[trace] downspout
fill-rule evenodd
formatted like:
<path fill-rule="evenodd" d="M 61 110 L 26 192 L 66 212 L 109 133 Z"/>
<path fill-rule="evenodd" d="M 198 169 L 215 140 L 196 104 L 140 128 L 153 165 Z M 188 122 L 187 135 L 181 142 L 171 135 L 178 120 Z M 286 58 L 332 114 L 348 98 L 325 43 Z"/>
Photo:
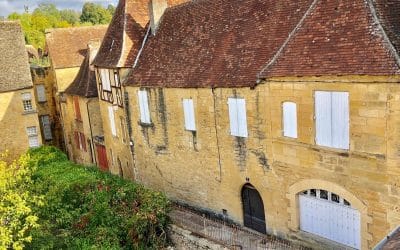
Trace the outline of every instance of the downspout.
<path fill-rule="evenodd" d="M 132 129 L 131 120 L 132 122 L 131 116 L 128 92 L 126 92 L 124 86 L 122 86 L 124 95 L 124 101 L 125 109 L 124 107 L 125 115 L 127 118 L 127 123 L 129 138 L 129 145 L 131 153 L 131 157 L 133 165 L 134 173 L 134 180 L 136 181 L 140 181 L 139 178 L 139 172 L 137 167 L 136 166 L 135 154 L 134 147 L 134 142 L 132 134 L 133 134 Z M 141 45 L 141 47 L 135 59 L 134 64 L 132 67 L 132 69 L 136 68 L 137 65 L 141 54 L 147 41 L 151 29 L 151 25 L 149 25 L 146 33 Z"/>
<path fill-rule="evenodd" d="M 218 133 L 217 122 L 216 105 L 216 98 L 215 93 L 215 89 L 214 87 L 210 90 L 212 90 L 213 100 L 214 118 L 214 125 L 216 137 L 217 149 L 218 159 L 219 175 L 220 176 L 215 179 L 219 182 L 222 182 L 222 168 L 221 159 L 220 146 Z"/>
<path fill-rule="evenodd" d="M 94 152 L 95 152 L 94 148 L 93 137 L 92 125 L 90 117 L 89 103 L 93 100 L 91 99 L 89 99 L 86 103 L 87 113 L 89 124 L 91 140 L 90 147 L 91 145 L 91 160 L 96 166 L 97 164 L 97 160 Z"/>

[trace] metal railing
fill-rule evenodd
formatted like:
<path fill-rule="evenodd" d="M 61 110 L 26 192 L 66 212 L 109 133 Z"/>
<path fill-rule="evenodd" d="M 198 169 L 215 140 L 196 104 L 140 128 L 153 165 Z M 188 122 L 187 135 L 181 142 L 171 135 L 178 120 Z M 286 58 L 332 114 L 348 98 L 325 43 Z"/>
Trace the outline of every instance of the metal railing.
<path fill-rule="evenodd" d="M 275 249 L 279 250 L 284 249 L 292 249 L 297 250 L 307 249 L 307 248 L 293 244 L 288 241 L 269 235 L 263 235 L 233 224 L 217 219 L 211 217 L 201 213 L 180 206 L 176 206 L 170 215 L 173 222 L 176 225 L 191 232 L 195 235 L 211 240 L 230 249 L 239 250 L 254 250 Z"/>

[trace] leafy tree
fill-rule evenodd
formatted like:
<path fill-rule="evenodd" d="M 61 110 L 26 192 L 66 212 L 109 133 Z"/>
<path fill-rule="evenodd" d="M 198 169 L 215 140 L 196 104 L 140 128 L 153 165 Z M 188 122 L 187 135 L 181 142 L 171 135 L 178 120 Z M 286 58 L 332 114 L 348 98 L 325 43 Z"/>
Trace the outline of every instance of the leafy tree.
<path fill-rule="evenodd" d="M 38 207 L 42 205 L 42 199 L 38 196 L 33 195 L 28 188 L 32 183 L 31 174 L 32 176 L 32 170 L 29 163 L 30 160 L 28 155 L 24 155 L 17 161 L 11 164 L 8 164 L 1 159 L 6 156 L 2 155 L 0 158 L 0 249 L 23 249 L 26 243 L 32 242 L 31 230 L 38 227 L 38 218 L 33 212 L 32 207 L 36 206 Z"/>
<path fill-rule="evenodd" d="M 68 24 L 75 25 L 79 24 L 80 18 L 80 13 L 76 11 L 68 9 L 64 9 L 66 10 L 60 10 L 61 20 L 67 22 Z"/>
<path fill-rule="evenodd" d="M 110 22 L 112 17 L 108 9 L 103 8 L 100 4 L 96 4 L 87 2 L 88 3 L 85 3 L 82 9 L 82 16 L 81 14 L 80 20 L 82 23 L 89 22 L 93 24 L 93 25 L 100 24 L 106 24 Z"/>

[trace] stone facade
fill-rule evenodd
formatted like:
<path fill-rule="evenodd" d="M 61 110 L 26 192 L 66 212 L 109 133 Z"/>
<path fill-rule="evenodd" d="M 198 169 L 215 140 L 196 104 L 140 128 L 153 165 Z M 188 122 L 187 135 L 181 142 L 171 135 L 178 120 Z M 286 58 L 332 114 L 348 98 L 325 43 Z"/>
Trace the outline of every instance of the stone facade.
<path fill-rule="evenodd" d="M 152 124 L 148 126 L 140 125 L 140 115 L 137 98 L 137 93 L 140 88 L 126 87 L 130 101 L 137 179 L 146 185 L 166 192 L 171 198 L 219 213 L 226 210 L 230 218 L 241 224 L 243 220 L 241 190 L 244 184 L 251 183 L 260 193 L 264 202 L 267 229 L 270 233 L 294 240 L 299 239 L 313 247 L 333 244 L 304 233 L 299 230 L 298 194 L 309 189 L 325 189 L 342 196 L 361 212 L 362 249 L 370 249 L 399 224 L 398 208 L 399 200 L 397 171 L 398 159 L 396 134 L 398 121 L 397 112 L 399 88 L 394 77 L 351 77 L 324 78 L 312 77 L 306 79 L 288 78 L 273 79 L 259 85 L 254 89 L 245 88 L 227 89 L 200 89 L 148 88 Z M 315 90 L 347 91 L 350 97 L 350 150 L 340 150 L 319 146 L 315 144 L 314 94 Z M 246 99 L 247 119 L 249 138 L 240 138 L 229 135 L 228 97 L 241 97 Z M 294 101 L 298 106 L 298 139 L 285 138 L 282 133 L 282 105 L 283 101 Z M 182 98 L 193 98 L 197 132 L 185 131 L 182 103 Z"/>
<path fill-rule="evenodd" d="M 27 128 L 32 127 L 36 127 L 36 134 L 38 145 L 42 144 L 40 133 L 40 127 L 37 114 L 37 108 L 33 99 L 32 102 L 32 111 L 26 112 L 23 107 L 22 99 L 22 95 L 28 93 L 34 98 L 34 93 L 32 88 L 13 91 L 0 93 L 0 145 L 0 151 L 3 152 L 8 151 L 8 155 L 9 159 L 14 159 L 18 157 L 29 149 L 29 140 L 27 132 Z"/>
<path fill-rule="evenodd" d="M 62 129 L 58 117 L 56 108 L 56 104 L 54 96 L 55 86 L 55 77 L 53 72 L 50 67 L 39 67 L 31 66 L 31 73 L 36 96 L 37 110 L 42 130 L 42 139 L 44 144 L 51 145 L 61 148 L 63 147 L 63 140 Z M 46 139 L 44 133 L 43 124 L 41 120 L 44 115 L 49 117 L 52 139 Z M 39 99 L 39 95 L 38 91 L 44 87 L 45 101 Z"/>

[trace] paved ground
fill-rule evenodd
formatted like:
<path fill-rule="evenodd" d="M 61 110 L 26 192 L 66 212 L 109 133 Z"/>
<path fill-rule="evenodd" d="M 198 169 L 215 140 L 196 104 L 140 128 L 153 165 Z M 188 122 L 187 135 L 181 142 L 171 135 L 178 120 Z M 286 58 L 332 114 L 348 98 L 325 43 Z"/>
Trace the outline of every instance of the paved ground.
<path fill-rule="evenodd" d="M 273 249 L 279 250 L 296 249 L 307 249 L 302 247 L 293 245 L 289 242 L 275 237 L 263 235 L 238 226 L 230 225 L 218 220 L 208 218 L 200 213 L 199 213 L 183 208 L 176 207 L 170 214 L 173 223 L 178 226 L 192 232 L 192 234 L 200 236 L 218 243 L 230 249 L 250 250 Z"/>

